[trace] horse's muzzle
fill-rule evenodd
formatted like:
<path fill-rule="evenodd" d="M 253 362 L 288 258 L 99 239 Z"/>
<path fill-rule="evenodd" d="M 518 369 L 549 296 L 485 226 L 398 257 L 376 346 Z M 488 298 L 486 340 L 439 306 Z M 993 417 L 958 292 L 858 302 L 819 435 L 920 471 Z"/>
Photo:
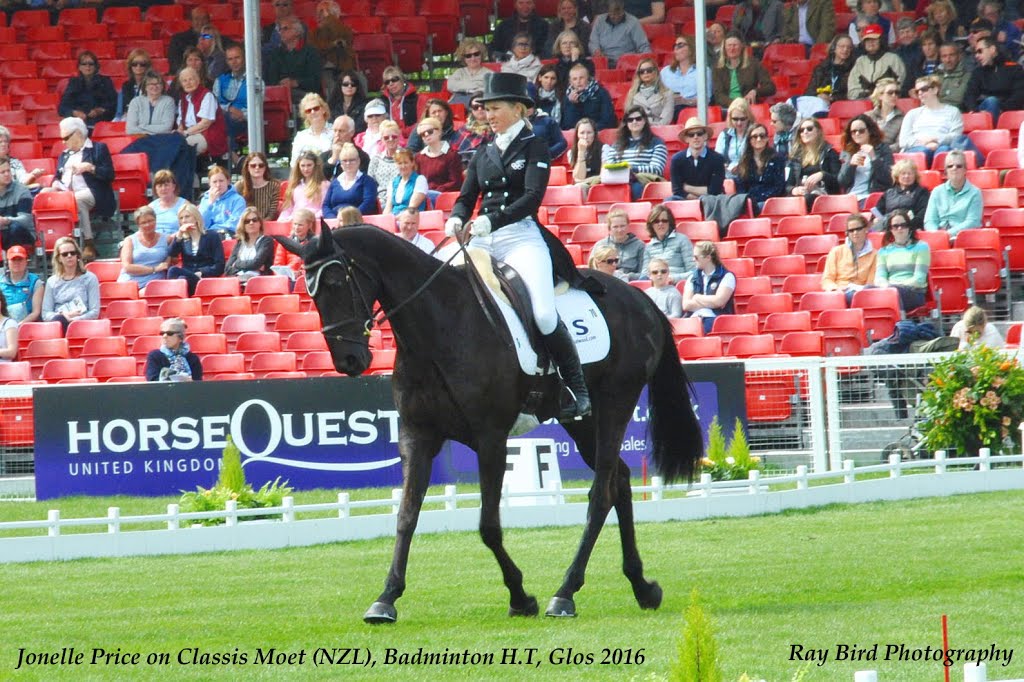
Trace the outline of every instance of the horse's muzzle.
<path fill-rule="evenodd" d="M 371 364 L 372 356 L 368 347 L 344 343 L 329 344 L 335 368 L 338 372 L 350 376 L 361 376 Z"/>

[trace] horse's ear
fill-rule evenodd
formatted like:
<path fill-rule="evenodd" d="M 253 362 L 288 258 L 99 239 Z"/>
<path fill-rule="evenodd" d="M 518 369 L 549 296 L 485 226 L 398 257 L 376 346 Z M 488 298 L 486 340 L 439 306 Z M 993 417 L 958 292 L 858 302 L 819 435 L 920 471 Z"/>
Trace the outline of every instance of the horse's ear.
<path fill-rule="evenodd" d="M 320 222 L 321 227 L 320 231 L 318 247 L 318 258 L 324 258 L 330 256 L 333 252 L 333 239 L 330 227 L 324 218 L 321 217 Z"/>
<path fill-rule="evenodd" d="M 301 256 L 302 254 L 302 246 L 294 239 L 280 235 L 273 235 L 273 237 L 284 249 L 293 254 Z"/>

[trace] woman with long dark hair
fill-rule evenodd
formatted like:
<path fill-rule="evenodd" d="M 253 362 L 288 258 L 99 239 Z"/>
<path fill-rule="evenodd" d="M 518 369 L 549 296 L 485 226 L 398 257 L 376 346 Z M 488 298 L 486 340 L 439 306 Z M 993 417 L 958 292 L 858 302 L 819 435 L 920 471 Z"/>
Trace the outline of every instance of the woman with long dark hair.
<path fill-rule="evenodd" d="M 587 185 L 597 181 L 593 178 L 599 178 L 601 169 L 601 146 L 598 140 L 596 126 L 590 118 L 584 118 L 576 123 L 574 141 L 568 153 L 568 159 L 572 170 L 573 182 L 582 183 L 592 180 Z"/>
<path fill-rule="evenodd" d="M 843 192 L 856 195 L 862 207 L 870 193 L 886 191 L 891 185 L 891 170 L 893 163 L 893 155 L 874 119 L 866 114 L 861 114 L 848 121 L 842 136 L 843 149 L 840 158 L 842 165 L 837 179 Z"/>
<path fill-rule="evenodd" d="M 930 249 L 927 243 L 916 238 L 916 229 L 912 225 L 908 214 L 902 210 L 896 210 L 889 216 L 882 239 L 882 247 L 879 251 L 877 258 L 875 285 L 879 287 L 890 287 L 898 290 L 901 308 L 905 311 L 920 307 L 925 300 L 930 262 Z"/>
<path fill-rule="evenodd" d="M 744 148 L 736 167 L 734 179 L 737 193 L 745 193 L 752 203 L 755 215 L 759 214 L 768 198 L 782 196 L 785 191 L 786 156 L 779 153 L 773 148 L 767 127 L 762 124 L 755 124 L 749 129 L 745 142 Z"/>
<path fill-rule="evenodd" d="M 346 115 L 353 119 L 356 134 L 365 131 L 367 126 L 364 116 L 364 110 L 368 100 L 362 75 L 353 70 L 345 70 L 340 73 L 338 80 L 338 87 L 329 102 L 329 108 L 337 116 Z"/>
<path fill-rule="evenodd" d="M 561 116 L 561 99 L 566 89 L 559 79 L 555 64 L 546 64 L 541 67 L 535 80 L 537 109 L 542 110 L 556 122 L 560 122 Z"/>
<path fill-rule="evenodd" d="M 841 34 L 835 36 L 830 43 L 826 57 L 820 61 L 813 71 L 805 95 L 820 97 L 826 106 L 835 101 L 847 100 L 849 74 L 856 60 L 853 41 L 848 35 Z"/>
<path fill-rule="evenodd" d="M 297 163 L 293 165 L 289 179 L 289 183 L 282 202 L 282 209 L 277 220 L 285 221 L 291 219 L 295 212 L 301 209 L 309 209 L 317 219 L 322 215 L 322 207 L 329 183 L 324 174 L 322 161 L 320 156 L 314 152 L 308 151 L 300 154 Z"/>
<path fill-rule="evenodd" d="M 246 205 L 256 207 L 265 220 L 276 220 L 279 212 L 280 189 L 281 183 L 270 174 L 267 157 L 261 152 L 253 151 L 243 161 L 241 179 L 235 186 L 236 191 L 245 199 Z"/>
<path fill-rule="evenodd" d="M 614 144 L 604 146 L 601 154 L 602 164 L 626 162 L 630 165 L 630 181 L 631 197 L 635 202 L 641 196 L 644 186 L 649 182 L 664 179 L 664 171 L 667 160 L 667 148 L 663 140 L 654 134 L 646 111 L 642 106 L 634 105 L 626 110 Z"/>

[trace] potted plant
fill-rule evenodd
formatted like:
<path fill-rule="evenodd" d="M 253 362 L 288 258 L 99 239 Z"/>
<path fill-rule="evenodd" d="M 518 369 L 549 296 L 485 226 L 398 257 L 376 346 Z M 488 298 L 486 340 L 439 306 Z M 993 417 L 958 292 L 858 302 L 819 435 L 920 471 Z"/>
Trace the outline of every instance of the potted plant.
<path fill-rule="evenodd" d="M 711 474 L 713 481 L 730 480 L 748 480 L 750 470 L 762 468 L 760 458 L 752 456 L 741 421 L 736 419 L 730 441 L 727 446 L 721 426 L 716 415 L 713 419 L 709 428 L 706 452 L 701 464 L 701 472 Z"/>

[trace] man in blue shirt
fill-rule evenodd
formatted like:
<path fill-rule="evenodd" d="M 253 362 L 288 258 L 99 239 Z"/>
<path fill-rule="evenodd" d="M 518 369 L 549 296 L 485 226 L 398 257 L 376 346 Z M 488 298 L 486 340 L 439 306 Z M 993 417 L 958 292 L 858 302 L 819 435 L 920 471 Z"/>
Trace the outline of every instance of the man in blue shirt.
<path fill-rule="evenodd" d="M 247 131 L 247 91 L 244 52 L 242 46 L 230 46 L 225 51 L 225 57 L 229 71 L 220 75 L 213 83 L 213 92 L 224 114 L 224 119 L 226 124 L 229 150 L 234 154 L 237 146 L 237 137 Z"/>
<path fill-rule="evenodd" d="M 674 200 L 688 200 L 697 199 L 705 195 L 718 195 L 724 192 L 725 164 L 723 156 L 707 147 L 712 130 L 698 118 L 692 117 L 686 121 L 684 130 L 679 135 L 680 140 L 688 145 L 688 149 L 676 153 L 672 158 L 670 165 L 670 174 Z"/>

